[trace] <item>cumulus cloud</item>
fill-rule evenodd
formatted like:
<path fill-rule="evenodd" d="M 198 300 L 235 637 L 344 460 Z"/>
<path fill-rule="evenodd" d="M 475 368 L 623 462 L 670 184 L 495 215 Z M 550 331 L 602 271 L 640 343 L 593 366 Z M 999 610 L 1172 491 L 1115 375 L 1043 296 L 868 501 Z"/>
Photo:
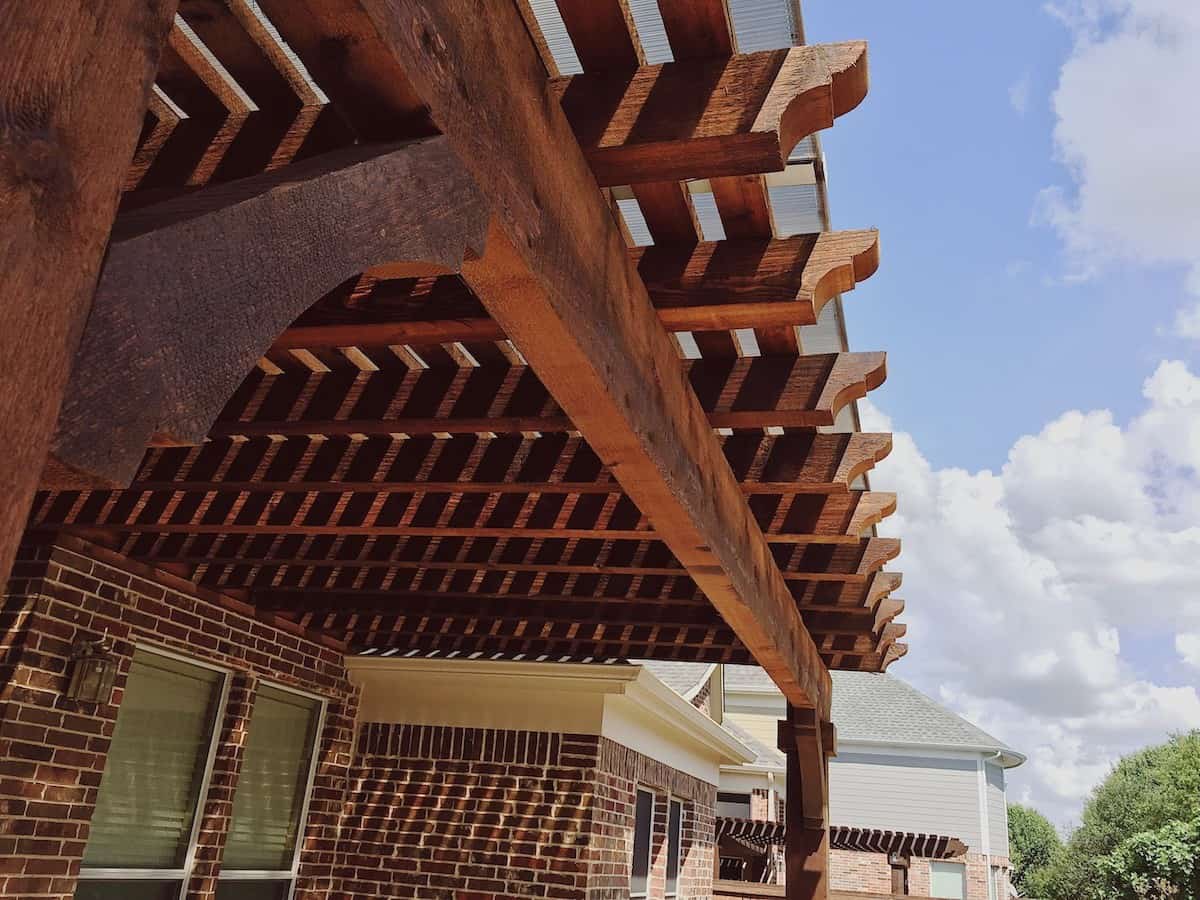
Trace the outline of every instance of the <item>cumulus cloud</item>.
<path fill-rule="evenodd" d="M 893 669 L 1028 754 L 1030 763 L 1013 773 L 1014 797 L 1028 789 L 1034 802 L 1062 824 L 1076 817 L 1086 794 L 1120 755 L 1183 728 L 1200 727 L 1200 696 L 1190 664 L 1200 667 L 1200 593 L 1194 588 L 1194 569 L 1200 554 L 1200 380 L 1181 362 L 1164 362 L 1144 381 L 1142 412 L 1122 425 L 1108 411 L 1070 411 L 1014 443 L 1000 471 L 933 468 L 909 433 L 896 433 L 893 452 L 872 477 L 873 488 L 899 491 L 900 509 L 880 530 L 904 538 L 903 569 L 911 656 Z M 864 428 L 890 430 L 891 424 L 876 407 L 863 403 Z"/>
<path fill-rule="evenodd" d="M 1087 279 L 1115 261 L 1180 267 L 1187 273 L 1185 286 L 1200 297 L 1200 179 L 1195 178 L 1195 161 L 1200 155 L 1200 119 L 1186 113 L 1195 106 L 1194 89 L 1200 81 L 1200 5 L 1193 0 L 1065 0 L 1050 7 L 1072 33 L 1074 47 L 1062 67 L 1052 104 L 1056 115 L 1054 138 L 1057 155 L 1070 173 L 1071 185 L 1052 185 L 1042 191 L 1035 208 L 1035 219 L 1057 229 L 1069 255 L 1068 279 Z M 1200 301 L 1193 301 L 1179 313 L 1174 329 L 1180 336 L 1200 338 Z"/>

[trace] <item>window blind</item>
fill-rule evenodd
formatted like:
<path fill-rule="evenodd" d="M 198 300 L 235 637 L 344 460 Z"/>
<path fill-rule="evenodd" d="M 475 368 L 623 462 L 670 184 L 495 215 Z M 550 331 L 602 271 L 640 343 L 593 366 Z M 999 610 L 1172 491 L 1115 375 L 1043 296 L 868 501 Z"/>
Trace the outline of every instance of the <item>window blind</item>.
<path fill-rule="evenodd" d="M 254 703 L 243 753 L 243 762 L 234 799 L 230 831 L 224 854 L 223 870 L 291 870 L 321 706 L 319 701 L 264 685 L 259 688 Z"/>
<path fill-rule="evenodd" d="M 647 891 L 650 859 L 651 835 L 654 797 L 650 792 L 640 790 L 636 792 L 634 837 L 633 846 L 633 858 L 630 890 L 632 895 L 645 896 Z"/>
<path fill-rule="evenodd" d="M 178 869 L 184 864 L 221 698 L 223 674 L 140 649 L 134 654 L 99 791 L 82 865 L 91 868 Z"/>
<path fill-rule="evenodd" d="M 682 805 L 680 801 L 673 800 L 669 803 L 667 848 L 666 896 L 675 896 L 678 892 L 678 887 L 681 857 L 682 815 Z"/>

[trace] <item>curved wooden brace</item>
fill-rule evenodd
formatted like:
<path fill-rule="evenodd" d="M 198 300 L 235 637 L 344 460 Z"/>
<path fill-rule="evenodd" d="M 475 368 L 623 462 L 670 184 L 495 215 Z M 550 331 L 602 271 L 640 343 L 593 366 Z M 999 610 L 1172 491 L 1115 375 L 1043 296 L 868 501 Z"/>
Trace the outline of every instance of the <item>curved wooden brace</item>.
<path fill-rule="evenodd" d="M 688 60 L 621 70 L 590 72 L 554 79 L 550 83 L 600 186 L 752 174 L 784 170 L 789 153 L 803 137 L 832 125 L 835 118 L 856 107 L 867 93 L 867 45 L 860 41 L 736 55 L 725 59 Z"/>
<path fill-rule="evenodd" d="M 238 384 L 284 328 L 314 301 L 353 274 L 387 261 L 408 260 L 435 274 L 458 270 L 466 256 L 482 252 L 488 206 L 442 137 L 406 143 L 349 148 L 272 173 L 217 186 L 130 214 L 120 219 L 74 366 L 52 448 L 54 463 L 43 480 L 44 486 L 129 483 L 148 443 L 199 443 Z"/>

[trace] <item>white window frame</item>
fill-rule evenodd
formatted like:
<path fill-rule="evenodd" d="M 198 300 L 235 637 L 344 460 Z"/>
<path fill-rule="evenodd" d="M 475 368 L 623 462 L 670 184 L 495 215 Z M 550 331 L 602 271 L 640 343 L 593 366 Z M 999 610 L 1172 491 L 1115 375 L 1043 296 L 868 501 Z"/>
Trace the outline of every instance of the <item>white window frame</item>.
<path fill-rule="evenodd" d="M 669 793 L 666 795 L 667 809 L 666 824 L 664 842 L 667 850 L 666 865 L 664 876 L 664 897 L 670 900 L 678 897 L 680 880 L 682 875 L 684 862 L 682 851 L 684 825 L 686 818 L 686 806 L 682 798 Z M 676 856 L 678 867 L 676 874 L 676 891 L 669 891 L 670 839 L 671 806 L 674 802 L 679 804 L 680 813 L 679 826 L 679 833 L 675 842 Z"/>
<path fill-rule="evenodd" d="M 179 881 L 180 885 L 177 896 L 183 900 L 194 868 L 203 809 L 208 793 L 225 717 L 232 678 L 232 670 L 175 651 L 150 642 L 135 641 L 134 649 L 221 674 L 221 687 L 204 769 L 199 787 L 197 802 L 182 869 L 150 869 L 82 867 L 77 878 L 81 881 Z"/>
<path fill-rule="evenodd" d="M 652 787 L 642 784 L 634 784 L 634 802 L 633 806 L 634 818 L 633 844 L 632 851 L 636 854 L 637 812 L 637 795 L 642 792 L 649 795 L 651 799 L 650 807 L 649 836 L 646 853 L 647 873 L 646 879 L 647 886 L 645 891 L 632 891 L 632 884 L 633 870 L 636 860 L 631 854 L 630 884 L 630 900 L 643 900 L 649 896 L 649 887 L 651 882 L 654 856 L 653 851 L 654 823 L 655 808 L 659 794 Z"/>
<path fill-rule="evenodd" d="M 968 895 L 969 886 L 967 876 L 967 868 L 965 862 L 961 862 L 953 860 L 930 860 L 929 864 L 930 868 L 930 894 L 935 897 L 938 896 L 933 891 L 933 874 L 935 867 L 953 867 L 961 876 L 962 892 L 960 896 L 965 899 Z"/>
<path fill-rule="evenodd" d="M 301 803 L 297 836 L 290 868 L 282 870 L 219 870 L 217 882 L 252 881 L 289 881 L 285 896 L 290 900 L 294 895 L 297 880 L 305 830 L 314 787 L 317 766 L 328 707 L 328 699 L 315 693 L 272 681 L 260 680 L 256 692 L 265 686 L 281 692 L 295 695 L 319 703 L 316 725 L 303 798 Z"/>

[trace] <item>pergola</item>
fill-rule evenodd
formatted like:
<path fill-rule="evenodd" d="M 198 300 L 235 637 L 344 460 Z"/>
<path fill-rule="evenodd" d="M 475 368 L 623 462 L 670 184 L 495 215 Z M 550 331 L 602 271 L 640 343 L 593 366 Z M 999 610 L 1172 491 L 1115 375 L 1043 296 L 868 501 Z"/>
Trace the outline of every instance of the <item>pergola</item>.
<path fill-rule="evenodd" d="M 884 380 L 883 353 L 802 354 L 795 327 L 814 323 L 823 305 L 876 270 L 878 237 L 871 230 L 777 236 L 762 174 L 782 170 L 794 144 L 859 104 L 867 91 L 866 44 L 846 43 L 739 55 L 723 0 L 658 0 L 675 61 L 648 66 L 623 0 L 557 0 L 584 73 L 560 77 L 525 0 L 180 0 L 110 0 L 102 5 L 22 4 L 0 39 L 0 172 L 10 213 L 5 219 L 0 458 L 0 575 L 24 528 L 72 532 L 333 636 L 355 651 L 590 659 L 631 657 L 762 664 L 788 697 L 788 896 L 825 896 L 827 755 L 834 750 L 828 667 L 880 671 L 902 654 L 898 576 L 882 570 L 900 546 L 872 534 L 896 499 L 865 488 L 861 476 L 890 450 L 889 435 L 832 432 L 839 410 Z M 703 241 L 687 183 L 709 179 L 727 239 Z M 633 247 L 610 190 L 630 188 L 655 243 Z M 753 328 L 759 356 L 743 355 L 736 330 Z"/>

